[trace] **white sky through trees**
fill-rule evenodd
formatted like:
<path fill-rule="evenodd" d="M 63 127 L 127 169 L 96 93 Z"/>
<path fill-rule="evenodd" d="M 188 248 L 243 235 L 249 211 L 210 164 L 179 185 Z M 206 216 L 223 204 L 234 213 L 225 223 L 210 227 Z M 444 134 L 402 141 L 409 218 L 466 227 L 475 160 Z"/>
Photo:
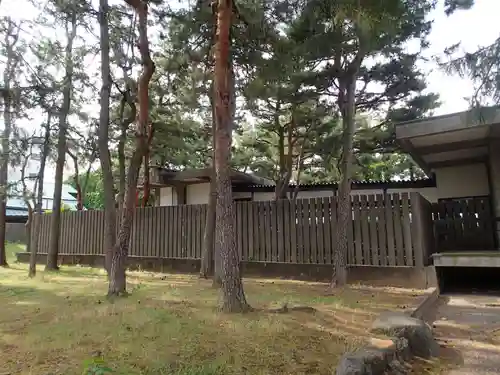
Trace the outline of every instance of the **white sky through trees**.
<path fill-rule="evenodd" d="M 442 57 L 445 48 L 460 42 L 459 54 L 475 51 L 479 47 L 491 44 L 500 36 L 500 24 L 497 17 L 500 12 L 500 0 L 478 0 L 471 10 L 457 12 L 448 18 L 445 14 L 442 0 L 440 5 L 430 15 L 435 20 L 429 40 L 430 47 L 424 54 L 428 61 L 419 63 L 422 68 L 426 73 L 429 91 L 439 93 L 442 106 L 433 112 L 437 115 L 466 110 L 469 105 L 467 98 L 473 93 L 473 85 L 469 80 L 454 76 L 449 76 L 438 67 L 437 63 L 432 60 L 437 57 Z M 1 0 L 0 15 L 9 16 L 16 20 L 33 20 L 39 12 L 27 0 Z M 28 129 L 38 125 L 43 120 L 34 118 L 30 121 L 20 120 L 18 125 Z M 97 118 L 99 109 L 98 102 L 98 93 L 96 93 L 96 101 L 88 108 L 91 116 Z M 54 166 L 49 165 L 46 174 L 46 181 L 52 181 L 54 177 Z M 99 59 L 89 62 L 89 70 L 99 71 Z M 176 8 L 180 5 L 180 0 L 170 0 L 172 7 Z M 65 174 L 71 173 L 72 169 L 69 165 Z M 65 38 L 64 31 L 61 31 L 61 40 Z M 110 0 L 111 5 L 121 0 Z M 4 69 L 0 59 L 0 69 Z M 3 126 L 3 122 L 0 118 L 0 126 Z M 98 28 L 94 35 L 98 35 Z"/>

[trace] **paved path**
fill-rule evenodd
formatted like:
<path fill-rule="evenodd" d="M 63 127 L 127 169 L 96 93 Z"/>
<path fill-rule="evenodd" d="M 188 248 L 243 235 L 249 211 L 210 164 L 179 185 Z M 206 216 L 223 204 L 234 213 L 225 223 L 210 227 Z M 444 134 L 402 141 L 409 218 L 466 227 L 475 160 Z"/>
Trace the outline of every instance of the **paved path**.
<path fill-rule="evenodd" d="M 434 328 L 437 337 L 444 345 L 446 354 L 454 365 L 447 375 L 495 375 L 500 374 L 500 298 L 491 296 L 461 295 L 443 296 L 443 301 L 437 312 Z"/>

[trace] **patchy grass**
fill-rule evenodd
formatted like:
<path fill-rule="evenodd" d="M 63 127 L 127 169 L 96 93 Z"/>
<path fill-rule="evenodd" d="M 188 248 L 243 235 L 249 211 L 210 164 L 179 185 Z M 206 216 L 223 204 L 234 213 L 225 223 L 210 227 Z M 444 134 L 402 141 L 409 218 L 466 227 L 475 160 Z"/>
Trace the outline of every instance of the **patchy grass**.
<path fill-rule="evenodd" d="M 341 290 L 334 296 L 325 296 L 324 284 L 277 280 L 245 279 L 245 289 L 249 301 L 254 307 L 265 308 L 279 307 L 287 302 L 289 306 L 309 305 L 317 309 L 315 313 L 296 311 L 285 314 L 274 314 L 261 311 L 242 315 L 226 315 L 216 312 L 218 294 L 209 283 L 194 276 L 153 274 L 144 272 L 130 272 L 128 289 L 132 292 L 130 297 L 109 302 L 103 298 L 107 287 L 106 277 L 102 270 L 79 267 L 63 267 L 58 274 L 40 272 L 34 281 L 27 278 L 27 267 L 11 262 L 10 269 L 0 269 L 0 351 L 2 355 L 0 374 L 81 374 L 85 367 L 109 366 L 115 374 L 174 374 L 181 375 L 236 374 L 331 374 L 341 354 L 367 342 L 369 324 L 381 310 L 408 308 L 417 302 L 418 291 L 378 289 L 357 287 Z"/>

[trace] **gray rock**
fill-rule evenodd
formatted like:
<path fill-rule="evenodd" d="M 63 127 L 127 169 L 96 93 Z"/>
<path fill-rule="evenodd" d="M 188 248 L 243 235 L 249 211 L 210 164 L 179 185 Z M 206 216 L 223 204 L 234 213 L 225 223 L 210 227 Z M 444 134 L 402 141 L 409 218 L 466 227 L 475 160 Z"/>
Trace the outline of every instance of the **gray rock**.
<path fill-rule="evenodd" d="M 395 374 L 403 374 L 400 370 L 405 367 L 400 363 L 405 361 L 411 355 L 409 351 L 408 341 L 402 337 L 402 339 L 384 340 L 372 340 L 371 344 L 354 352 L 345 354 L 341 359 L 336 369 L 336 375 L 382 375 L 388 371 Z M 399 363 L 399 367 L 391 367 L 391 363 L 394 366 Z"/>
<path fill-rule="evenodd" d="M 431 328 L 423 321 L 419 319 L 413 318 L 403 313 L 397 312 L 382 313 L 374 322 L 372 326 L 372 332 L 398 338 L 404 337 L 408 340 L 409 348 L 413 355 L 423 358 L 429 358 L 438 356 L 439 352 L 439 346 L 433 336 Z"/>
<path fill-rule="evenodd" d="M 389 365 L 389 372 L 393 375 L 404 375 L 408 373 L 408 368 L 398 360 L 393 360 Z"/>

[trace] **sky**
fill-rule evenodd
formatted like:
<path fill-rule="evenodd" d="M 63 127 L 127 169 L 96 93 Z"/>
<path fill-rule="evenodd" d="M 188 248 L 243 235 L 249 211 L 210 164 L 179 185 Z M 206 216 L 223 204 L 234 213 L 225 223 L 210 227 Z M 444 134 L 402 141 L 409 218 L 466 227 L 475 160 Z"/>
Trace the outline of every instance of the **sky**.
<path fill-rule="evenodd" d="M 460 52 L 472 52 L 495 41 L 500 35 L 500 24 L 497 19 L 500 12 L 500 0 L 477 0 L 475 5 L 471 10 L 457 12 L 449 17 L 445 15 L 443 7 L 444 0 L 440 0 L 440 5 L 429 15 L 434 22 L 430 37 L 430 47 L 424 54 L 429 61 L 420 63 L 421 68 L 426 72 L 428 83 L 428 91 L 438 93 L 442 103 L 441 107 L 434 111 L 435 115 L 451 113 L 466 110 L 469 104 L 466 98 L 473 93 L 473 85 L 469 80 L 454 76 L 448 75 L 432 60 L 437 57 L 442 57 L 445 48 L 460 42 L 461 46 Z M 17 20 L 32 19 L 37 14 L 30 3 L 26 0 L 1 0 L 0 14 L 10 16 Z M 47 180 L 53 180 L 55 172 L 51 165 L 46 172 Z M 179 6 L 179 0 L 171 0 L 172 6 Z M 69 166 L 65 172 L 66 177 L 73 170 Z M 118 0 L 111 0 L 112 3 Z"/>

